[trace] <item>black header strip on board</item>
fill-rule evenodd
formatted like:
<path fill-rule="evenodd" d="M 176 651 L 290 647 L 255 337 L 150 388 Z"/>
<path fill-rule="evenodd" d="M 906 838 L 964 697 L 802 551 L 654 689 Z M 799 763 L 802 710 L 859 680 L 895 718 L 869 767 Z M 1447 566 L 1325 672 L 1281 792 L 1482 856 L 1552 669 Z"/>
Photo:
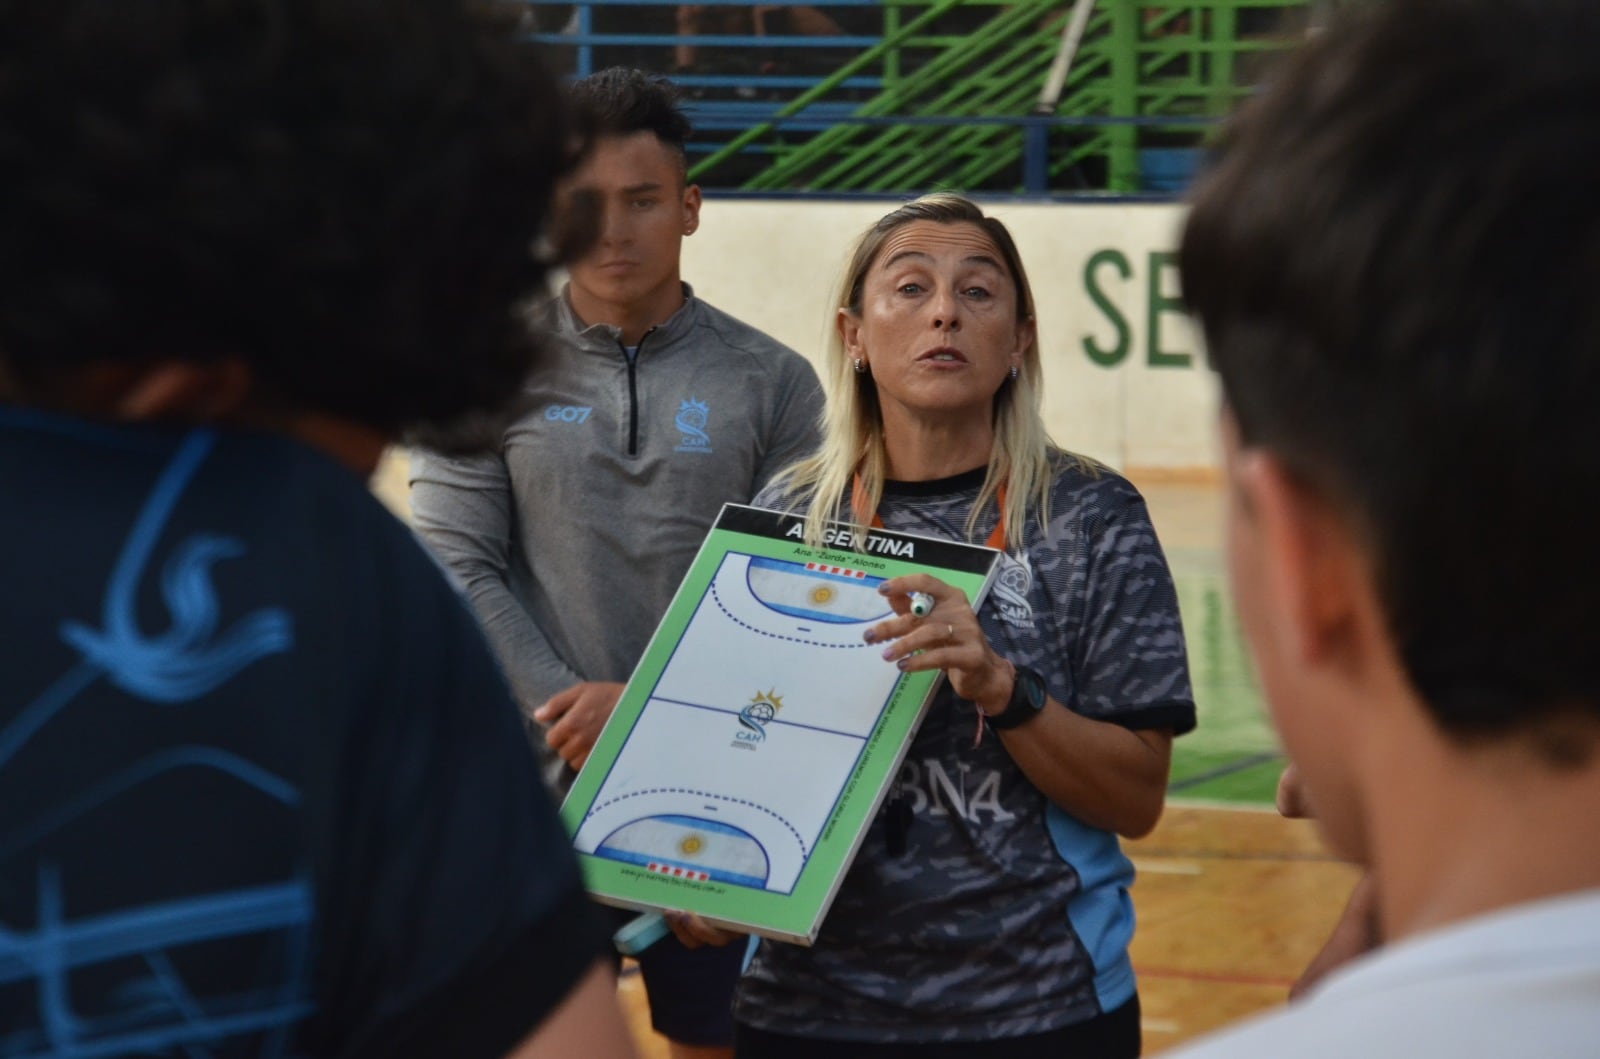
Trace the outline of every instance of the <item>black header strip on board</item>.
<path fill-rule="evenodd" d="M 922 566 L 988 576 L 999 554 L 988 547 L 878 528 L 870 529 L 864 550 L 853 547 L 851 529 L 847 524 L 830 522 L 826 549 L 834 552 L 899 559 Z M 802 544 L 803 516 L 739 504 L 725 504 L 713 528 Z"/>

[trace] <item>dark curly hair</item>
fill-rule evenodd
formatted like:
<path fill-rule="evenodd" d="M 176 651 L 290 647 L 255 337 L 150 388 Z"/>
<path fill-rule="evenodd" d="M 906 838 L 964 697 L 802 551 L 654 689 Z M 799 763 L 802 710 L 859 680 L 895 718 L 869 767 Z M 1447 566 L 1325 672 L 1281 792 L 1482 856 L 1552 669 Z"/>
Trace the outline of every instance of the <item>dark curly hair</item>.
<path fill-rule="evenodd" d="M 57 385 L 90 363 L 241 358 L 251 365 L 264 393 L 285 407 L 318 409 L 394 433 L 418 424 L 444 422 L 506 401 L 537 351 L 518 309 L 542 289 L 551 262 L 535 252 L 557 179 L 573 162 L 576 141 L 557 86 L 516 24 L 513 7 L 458 0 L 0 0 L 0 363 L 22 390 Z"/>

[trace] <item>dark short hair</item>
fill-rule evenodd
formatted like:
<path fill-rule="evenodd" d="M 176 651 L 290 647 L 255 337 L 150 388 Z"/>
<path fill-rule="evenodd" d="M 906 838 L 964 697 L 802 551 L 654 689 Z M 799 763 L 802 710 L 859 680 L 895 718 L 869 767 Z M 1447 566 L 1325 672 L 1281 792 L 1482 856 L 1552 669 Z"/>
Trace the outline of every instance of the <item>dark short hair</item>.
<path fill-rule="evenodd" d="M 542 290 L 550 263 L 534 255 L 556 179 L 571 163 L 574 137 L 556 85 L 505 8 L 462 0 L 0 0 L 0 333 L 0 361 L 23 389 L 60 385 L 86 363 L 239 357 L 251 363 L 265 394 L 290 407 L 320 409 L 392 432 L 503 402 L 526 372 L 535 350 L 517 308 Z"/>
<path fill-rule="evenodd" d="M 1600 716 L 1594 579 L 1585 574 L 1600 523 L 1600 447 L 1593 429 L 1600 396 L 1600 7 L 1591 0 L 1390 0 L 1358 8 L 1285 63 L 1233 122 L 1195 192 L 1180 251 L 1182 282 L 1245 444 L 1270 450 L 1298 477 L 1340 505 L 1369 551 L 1390 633 L 1408 677 L 1443 729 L 1460 738 Z"/>
<path fill-rule="evenodd" d="M 583 130 L 591 136 L 624 136 L 648 131 L 681 156 L 693 128 L 680 108 L 678 89 L 669 79 L 632 68 L 612 67 L 596 72 L 571 84 L 568 90 L 568 99 Z"/>

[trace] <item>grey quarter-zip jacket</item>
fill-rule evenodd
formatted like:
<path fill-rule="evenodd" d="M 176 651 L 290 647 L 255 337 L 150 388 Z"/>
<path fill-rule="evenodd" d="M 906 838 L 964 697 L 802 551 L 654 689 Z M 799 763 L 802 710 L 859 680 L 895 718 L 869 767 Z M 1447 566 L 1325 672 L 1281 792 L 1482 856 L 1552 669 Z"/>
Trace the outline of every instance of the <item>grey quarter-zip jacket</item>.
<path fill-rule="evenodd" d="M 524 385 L 529 410 L 504 433 L 498 451 L 462 458 L 417 450 L 411 461 L 411 503 L 417 530 L 467 592 L 525 715 L 576 682 L 627 681 L 723 502 L 746 503 L 783 468 L 815 449 L 823 397 L 814 371 L 802 355 L 697 298 L 685 283 L 686 302 L 671 318 L 647 332 L 631 358 L 611 325 L 581 326 L 563 294 L 544 306 L 536 321 L 556 336 Z M 573 775 L 533 731 L 547 777 L 563 793 Z"/>

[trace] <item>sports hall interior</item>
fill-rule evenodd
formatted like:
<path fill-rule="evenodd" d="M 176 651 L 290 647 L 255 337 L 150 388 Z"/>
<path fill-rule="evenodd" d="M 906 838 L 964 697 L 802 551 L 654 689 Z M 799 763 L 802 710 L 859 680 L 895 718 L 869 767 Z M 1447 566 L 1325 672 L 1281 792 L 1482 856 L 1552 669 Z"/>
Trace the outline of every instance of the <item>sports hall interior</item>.
<path fill-rule="evenodd" d="M 1125 846 L 1139 873 L 1133 895 L 1138 924 L 1131 952 L 1139 981 L 1146 1055 L 1284 1001 L 1291 984 L 1327 937 L 1357 873 L 1326 851 L 1310 823 L 1279 818 L 1271 799 L 1283 763 L 1250 672 L 1226 588 L 1213 383 L 1198 338 L 1181 311 L 1172 257 L 1183 215 L 1182 196 L 1211 132 L 1271 62 L 1337 6 L 1333 0 L 1006 0 L 858 0 L 813 5 L 706 4 L 686 22 L 671 3 L 528 4 L 528 22 L 564 73 L 580 75 L 608 65 L 633 65 L 671 75 L 681 86 L 695 128 L 689 174 L 706 191 L 701 230 L 684 246 L 684 276 L 701 296 L 773 335 L 821 365 L 835 279 L 850 240 L 894 203 L 932 189 L 958 190 L 977 198 L 1015 234 L 1038 301 L 1046 417 L 1055 442 L 1125 473 L 1143 491 L 1176 581 L 1199 714 L 1199 728 L 1176 743 L 1166 812 L 1153 834 Z M 667 1056 L 665 1042 L 651 1033 L 640 984 L 625 965 L 620 991 L 643 1056 Z M 395 449 L 374 478 L 375 492 L 406 518 L 405 450 Z"/>
<path fill-rule="evenodd" d="M 1198 730 L 1177 741 L 1168 806 L 1154 833 L 1125 847 L 1139 874 L 1132 893 L 1138 924 L 1131 951 L 1140 989 L 1146 1054 L 1151 1054 L 1244 1016 L 1285 1002 L 1290 984 L 1325 940 L 1356 877 L 1356 870 L 1327 853 L 1310 822 L 1282 819 L 1271 807 L 1272 790 L 1282 763 L 1253 688 L 1224 589 L 1220 541 L 1221 495 L 1218 483 L 1203 474 L 1165 475 L 1152 473 L 1133 477 L 1146 498 L 1179 587 L 1200 718 Z M 652 1033 L 639 978 L 625 965 L 620 988 L 627 1015 L 645 1059 L 666 1059 L 666 1041 Z M 399 513 L 405 515 L 405 452 L 391 451 L 374 483 L 379 495 Z"/>

